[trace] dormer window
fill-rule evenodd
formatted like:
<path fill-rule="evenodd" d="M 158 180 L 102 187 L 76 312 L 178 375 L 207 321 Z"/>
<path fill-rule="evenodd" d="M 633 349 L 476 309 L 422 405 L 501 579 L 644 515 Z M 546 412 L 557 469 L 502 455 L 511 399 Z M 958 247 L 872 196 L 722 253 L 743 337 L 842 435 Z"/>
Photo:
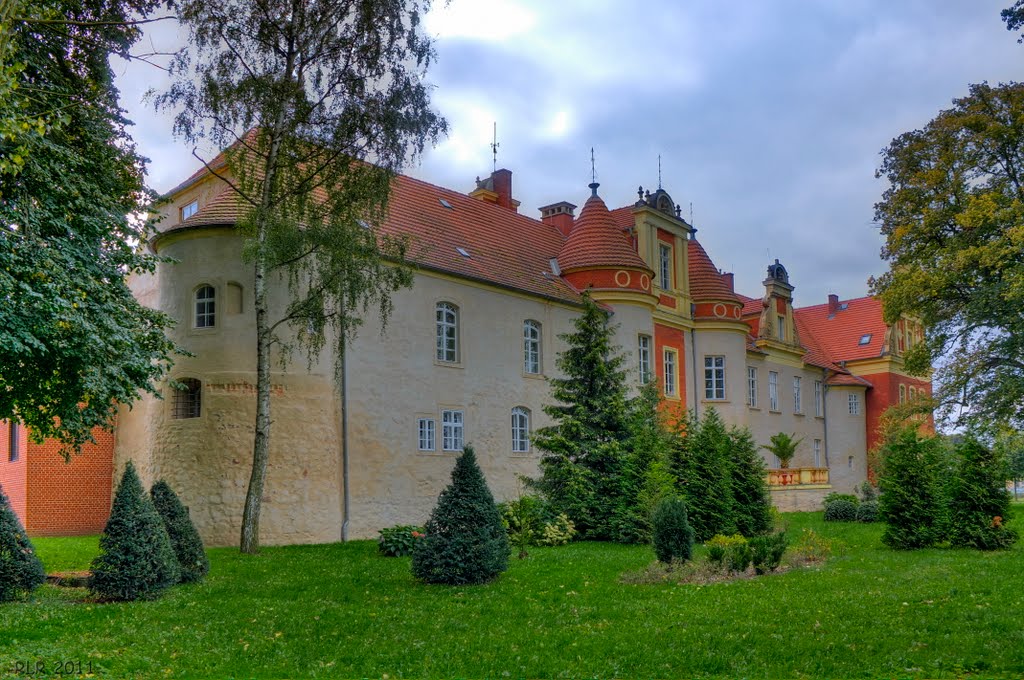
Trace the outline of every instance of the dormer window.
<path fill-rule="evenodd" d="M 181 221 L 186 220 L 198 212 L 199 204 L 198 199 L 195 199 L 181 208 Z"/>
<path fill-rule="evenodd" d="M 872 338 L 872 334 L 868 333 L 861 336 L 858 345 L 862 345 L 861 346 L 869 344 Z"/>
<path fill-rule="evenodd" d="M 672 248 L 664 244 L 659 244 L 659 264 L 660 282 L 662 290 L 671 290 L 672 286 L 671 273 Z"/>

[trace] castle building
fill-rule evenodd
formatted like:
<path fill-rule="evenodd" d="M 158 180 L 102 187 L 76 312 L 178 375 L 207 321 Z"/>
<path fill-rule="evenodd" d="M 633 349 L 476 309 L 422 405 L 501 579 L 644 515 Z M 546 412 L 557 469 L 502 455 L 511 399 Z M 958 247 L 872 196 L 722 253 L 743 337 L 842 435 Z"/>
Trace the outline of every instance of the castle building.
<path fill-rule="evenodd" d="M 760 445 L 780 431 L 803 440 L 789 468 L 767 459 L 773 499 L 781 509 L 817 509 L 828 491 L 850 492 L 867 477 L 867 454 L 881 413 L 897 400 L 930 393 L 930 384 L 903 371 L 902 353 L 921 338 L 921 329 L 908 319 L 886 326 L 879 302 L 869 297 L 796 308 L 790 274 L 777 260 L 768 266 L 762 289 L 752 298 L 735 292 L 732 274 L 719 271 L 667 191 L 639 191 L 635 204 L 609 209 L 593 183 L 581 209 L 565 201 L 542 207 L 539 220 L 519 213 L 510 171 L 501 168 L 466 194 L 401 175 L 395 178 L 383 233 L 409 238 L 415 285 L 393 295 L 394 310 L 385 330 L 371 315 L 347 350 L 343 394 L 328 350 L 311 364 L 298 357 L 273 373 L 271 453 L 260 531 L 265 544 L 319 542 L 372 537 L 383 526 L 424 521 L 446 483 L 458 451 L 470 442 L 498 500 L 517 496 L 520 475 L 537 475 L 540 455 L 530 433 L 549 423 L 542 409 L 551 399 L 547 378 L 557 374 L 555 362 L 586 292 L 613 312 L 617 340 L 636 386 L 657 377 L 669 411 L 717 409 L 728 423 L 749 427 Z M 178 492 L 210 545 L 237 543 L 251 463 L 255 409 L 255 327 L 252 266 L 243 262 L 237 203 L 226 183 L 203 169 L 168 193 L 153 251 L 176 261 L 132 282 L 139 300 L 178 319 L 171 335 L 192 355 L 178 359 L 160 400 L 147 396 L 119 413 L 115 438 L 84 453 L 118 471 L 131 458 L 147 484 L 164 477 Z M 30 530 L 46 523 L 35 515 L 57 512 L 31 503 L 38 481 L 5 458 L 0 461 L 0 481 L 14 503 Z M 282 281 L 271 292 L 272 305 L 283 310 L 288 290 Z M 109 504 L 110 476 L 91 490 Z M 51 455 L 43 464 L 59 468 L 63 461 Z"/>

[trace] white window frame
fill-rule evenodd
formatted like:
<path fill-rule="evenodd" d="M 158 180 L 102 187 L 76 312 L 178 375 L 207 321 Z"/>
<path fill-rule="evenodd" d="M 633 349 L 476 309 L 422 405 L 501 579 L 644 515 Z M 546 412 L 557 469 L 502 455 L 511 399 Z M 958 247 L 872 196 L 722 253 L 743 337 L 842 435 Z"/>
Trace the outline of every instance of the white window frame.
<path fill-rule="evenodd" d="M 769 378 L 768 382 L 769 392 L 769 407 L 770 411 L 779 411 L 778 386 L 778 372 L 773 371 L 769 371 Z"/>
<path fill-rule="evenodd" d="M 524 356 L 524 373 L 529 374 L 538 375 L 542 373 L 542 327 L 541 323 L 535 320 L 525 320 L 523 326 Z"/>
<path fill-rule="evenodd" d="M 511 412 L 512 450 L 513 453 L 530 453 L 530 411 L 526 407 L 518 406 L 513 408 Z"/>
<path fill-rule="evenodd" d="M 780 342 L 786 342 L 785 324 L 785 315 L 777 315 L 777 337 Z"/>
<path fill-rule="evenodd" d="M 726 396 L 725 386 L 726 372 L 726 363 L 725 356 L 719 355 L 708 355 L 704 357 L 705 375 L 705 400 L 721 401 L 725 400 Z"/>
<path fill-rule="evenodd" d="M 794 375 L 793 382 L 794 414 L 803 414 L 802 393 L 802 378 Z"/>
<path fill-rule="evenodd" d="M 458 363 L 460 349 L 459 326 L 459 307 L 453 303 L 442 300 L 435 305 L 436 347 L 436 361 L 447 363 Z"/>
<path fill-rule="evenodd" d="M 202 284 L 195 289 L 193 296 L 193 327 L 197 329 L 216 328 L 216 289 L 210 284 Z"/>
<path fill-rule="evenodd" d="M 860 415 L 860 402 L 859 395 L 855 393 L 848 393 L 848 409 L 849 415 Z"/>
<path fill-rule="evenodd" d="M 664 243 L 659 243 L 659 271 L 661 287 L 664 290 L 672 290 L 672 246 Z"/>
<path fill-rule="evenodd" d="M 677 396 L 677 384 L 678 352 L 674 349 L 668 348 L 664 348 L 663 355 L 664 392 L 666 396 Z"/>
<path fill-rule="evenodd" d="M 442 450 L 448 452 L 457 452 L 462 451 L 464 444 L 464 411 L 457 409 L 447 409 L 442 411 Z"/>
<path fill-rule="evenodd" d="M 640 380 L 641 385 L 647 384 L 652 379 L 651 362 L 651 336 L 642 334 L 638 335 L 638 357 Z"/>
<path fill-rule="evenodd" d="M 813 442 L 814 467 L 818 468 L 822 468 L 821 461 L 821 450 L 822 441 L 819 439 L 814 439 Z"/>
<path fill-rule="evenodd" d="M 814 381 L 814 388 L 815 410 L 815 415 L 819 417 L 823 416 L 823 381 Z"/>
<path fill-rule="evenodd" d="M 184 221 L 197 213 L 199 209 L 199 203 L 198 199 L 195 199 L 181 207 L 181 221 Z"/>
<path fill-rule="evenodd" d="M 900 384 L 898 387 L 899 396 L 898 397 L 898 404 L 904 404 L 907 400 L 907 386 L 904 384 Z"/>
<path fill-rule="evenodd" d="M 748 406 L 755 408 L 757 407 L 757 393 L 758 371 L 757 367 L 747 366 L 747 396 Z"/>
<path fill-rule="evenodd" d="M 436 450 L 436 422 L 434 418 L 424 417 L 418 418 L 418 450 L 432 452 Z"/>

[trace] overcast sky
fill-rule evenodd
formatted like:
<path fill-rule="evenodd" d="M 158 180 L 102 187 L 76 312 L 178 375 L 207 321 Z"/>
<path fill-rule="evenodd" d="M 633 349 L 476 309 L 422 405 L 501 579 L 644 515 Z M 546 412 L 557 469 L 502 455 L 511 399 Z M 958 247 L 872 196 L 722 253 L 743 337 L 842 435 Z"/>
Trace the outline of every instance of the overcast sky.
<path fill-rule="evenodd" d="M 564 199 L 581 206 L 589 194 L 591 146 L 595 151 L 600 194 L 611 208 L 635 202 L 637 185 L 656 189 L 660 153 L 663 185 L 688 216 L 691 202 L 698 237 L 720 269 L 736 272 L 737 291 L 758 297 L 769 259 L 778 258 L 788 268 L 798 306 L 822 303 L 831 291 L 846 299 L 866 294 L 866 278 L 885 270 L 872 208 L 887 184 L 874 176 L 881 149 L 902 132 L 923 126 L 975 81 L 1004 82 L 1024 78 L 1024 49 L 1000 20 L 998 11 L 1012 2 L 975 0 L 712 0 L 627 2 L 608 0 L 454 0 L 446 7 L 439 2 L 425 24 L 436 40 L 438 58 L 428 77 L 435 87 L 433 102 L 450 123 L 450 136 L 406 173 L 466 193 L 474 188 L 474 178 L 490 173 L 492 125 L 498 123 L 498 165 L 513 170 L 513 192 L 524 214 L 539 217 L 538 207 Z M 141 100 L 146 89 L 165 87 L 162 72 L 143 64 L 117 65 L 123 105 L 137 125 L 132 129 L 141 153 L 150 159 L 149 184 L 159 192 L 171 188 L 200 166 L 183 141 L 172 139 L 170 121 Z M 164 50 L 174 47 L 175 29 L 157 24 L 152 31 L 152 46 Z"/>

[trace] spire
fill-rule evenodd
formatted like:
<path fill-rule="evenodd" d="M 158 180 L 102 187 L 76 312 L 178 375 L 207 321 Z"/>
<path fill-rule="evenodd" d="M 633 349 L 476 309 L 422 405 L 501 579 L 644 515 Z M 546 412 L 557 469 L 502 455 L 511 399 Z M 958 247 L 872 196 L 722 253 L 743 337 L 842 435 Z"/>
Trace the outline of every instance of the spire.
<path fill-rule="evenodd" d="M 497 156 L 497 151 L 500 145 L 497 140 L 496 131 L 496 120 L 493 124 L 493 135 L 492 142 L 490 145 L 492 151 L 493 163 L 493 171 L 497 171 L 497 164 L 496 160 Z"/>
<path fill-rule="evenodd" d="M 597 190 L 600 186 L 596 179 L 596 165 L 594 152 L 594 148 L 591 146 L 591 155 L 592 177 L 592 182 L 588 186 L 592 192 L 592 197 L 597 197 L 598 195 Z"/>

